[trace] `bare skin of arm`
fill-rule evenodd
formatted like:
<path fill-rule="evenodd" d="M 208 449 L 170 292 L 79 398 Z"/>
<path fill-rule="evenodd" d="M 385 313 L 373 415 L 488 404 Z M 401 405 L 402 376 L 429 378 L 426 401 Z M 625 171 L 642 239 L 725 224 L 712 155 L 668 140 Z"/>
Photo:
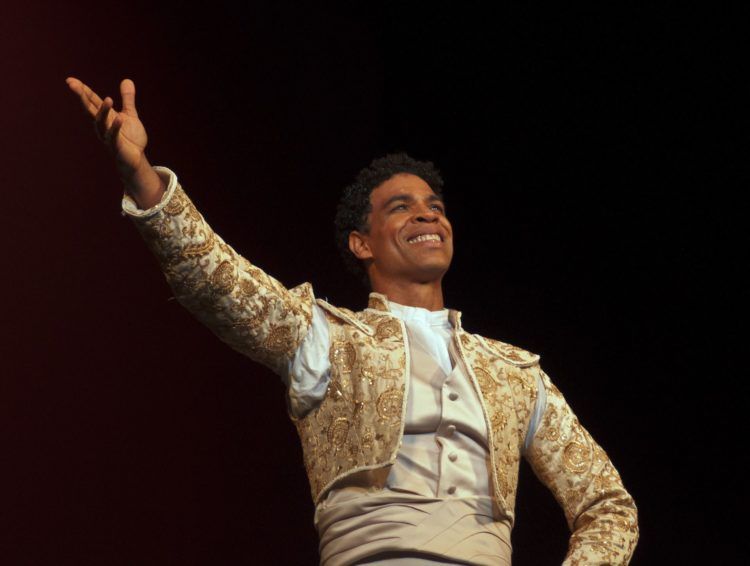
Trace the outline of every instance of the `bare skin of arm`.
<path fill-rule="evenodd" d="M 114 156 L 117 169 L 126 191 L 135 201 L 141 209 L 148 209 L 159 203 L 166 189 L 164 182 L 152 167 L 146 158 L 145 149 L 148 140 L 145 128 L 139 119 L 135 105 L 135 83 L 129 79 L 124 79 L 120 85 L 122 107 L 119 112 L 114 109 L 113 98 L 106 97 L 102 100 L 93 90 L 77 78 L 69 77 L 66 82 L 73 93 L 77 95 L 86 114 L 94 120 L 94 126 L 98 137 Z"/>

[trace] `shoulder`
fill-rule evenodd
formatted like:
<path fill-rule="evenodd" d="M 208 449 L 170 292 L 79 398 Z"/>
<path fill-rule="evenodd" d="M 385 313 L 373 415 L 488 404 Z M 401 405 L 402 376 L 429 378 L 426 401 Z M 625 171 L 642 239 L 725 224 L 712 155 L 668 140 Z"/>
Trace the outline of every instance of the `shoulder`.
<path fill-rule="evenodd" d="M 473 342 L 491 354 L 516 367 L 530 367 L 538 364 L 540 359 L 539 355 L 526 350 L 514 345 L 497 340 L 466 332 L 462 332 L 462 342 L 466 347 L 469 343 Z"/>
<path fill-rule="evenodd" d="M 370 308 L 356 312 L 346 308 L 334 306 L 322 299 L 316 299 L 317 304 L 326 312 L 326 317 L 330 324 L 334 324 L 343 327 L 355 328 L 377 340 L 389 340 L 401 337 L 402 329 L 401 322 L 393 315 Z"/>
<path fill-rule="evenodd" d="M 374 330 L 366 321 L 362 319 L 363 312 L 356 312 L 344 307 L 338 307 L 333 305 L 322 299 L 319 298 L 315 300 L 317 304 L 325 313 L 329 324 L 334 324 L 342 326 L 351 326 L 359 329 L 369 335 L 374 334 Z"/>

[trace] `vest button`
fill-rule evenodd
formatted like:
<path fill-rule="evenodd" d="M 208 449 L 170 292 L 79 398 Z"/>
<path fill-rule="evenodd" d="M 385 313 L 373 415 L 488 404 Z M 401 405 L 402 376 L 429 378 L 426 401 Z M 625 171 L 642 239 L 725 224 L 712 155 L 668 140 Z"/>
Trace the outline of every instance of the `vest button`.
<path fill-rule="evenodd" d="M 454 401 L 458 399 L 458 394 L 455 392 L 451 392 L 448 397 L 449 397 L 450 400 Z"/>
<path fill-rule="evenodd" d="M 450 453 L 448 457 L 451 462 L 455 462 L 457 459 L 457 455 L 454 451 L 453 453 Z"/>
<path fill-rule="evenodd" d="M 446 433 L 448 436 L 452 436 L 456 431 L 456 426 L 452 424 L 451 424 L 446 427 Z"/>
<path fill-rule="evenodd" d="M 450 486 L 447 490 L 448 493 L 452 495 L 453 494 L 456 492 L 456 486 Z"/>

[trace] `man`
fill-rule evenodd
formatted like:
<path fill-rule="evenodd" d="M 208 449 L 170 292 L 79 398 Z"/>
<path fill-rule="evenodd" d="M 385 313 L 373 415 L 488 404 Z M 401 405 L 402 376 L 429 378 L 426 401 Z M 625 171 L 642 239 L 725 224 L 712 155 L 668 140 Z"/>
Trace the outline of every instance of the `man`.
<path fill-rule="evenodd" d="M 134 83 L 121 81 L 122 109 L 119 113 L 76 78 L 66 80 L 94 121 L 97 133 L 113 153 L 127 192 L 122 205 L 156 256 L 177 299 L 229 345 L 275 371 L 288 385 L 289 412 L 299 434 L 314 501 L 322 564 L 510 564 L 510 542 L 520 456 L 525 456 L 542 482 L 549 487 L 564 510 L 572 533 L 565 564 L 628 564 L 638 538 L 636 507 L 607 456 L 580 424 L 558 390 L 539 367 L 539 357 L 513 346 L 464 331 L 458 311 L 443 308 L 442 281 L 453 256 L 453 232 L 441 198 L 442 180 L 433 166 L 398 153 L 372 162 L 345 191 L 336 216 L 339 244 L 352 268 L 361 267 L 372 290 L 367 309 L 356 313 L 315 298 L 309 282 L 290 290 L 239 255 L 211 230 L 167 168 L 150 166 L 145 156 L 146 133 L 136 114 Z"/>

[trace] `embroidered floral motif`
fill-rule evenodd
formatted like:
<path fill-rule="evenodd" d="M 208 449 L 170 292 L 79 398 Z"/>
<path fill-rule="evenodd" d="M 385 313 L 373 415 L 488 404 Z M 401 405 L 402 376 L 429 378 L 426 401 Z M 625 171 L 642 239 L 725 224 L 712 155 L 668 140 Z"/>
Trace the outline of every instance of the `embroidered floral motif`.
<path fill-rule="evenodd" d="M 351 343 L 342 341 L 336 341 L 331 344 L 330 351 L 331 363 L 341 368 L 341 372 L 346 373 L 351 373 L 353 367 L 356 359 L 356 352 L 354 347 Z"/>
<path fill-rule="evenodd" d="M 491 419 L 492 426 L 493 430 L 501 431 L 505 429 L 508 424 L 509 419 L 507 414 L 503 411 L 496 411 L 493 415 Z"/>
<path fill-rule="evenodd" d="M 162 209 L 165 214 L 171 216 L 177 216 L 188 206 L 189 200 L 184 192 L 180 191 L 175 191 L 175 192 L 170 200 Z"/>
<path fill-rule="evenodd" d="M 249 317 L 245 318 L 239 318 L 234 322 L 233 327 L 241 332 L 244 338 L 252 335 L 252 331 L 261 328 L 268 319 L 271 308 L 270 300 L 265 296 L 261 296 L 257 299 L 261 306 Z"/>
<path fill-rule="evenodd" d="M 369 298 L 368 303 L 368 308 L 383 311 L 387 311 L 389 310 L 385 299 L 378 295 L 374 293 L 372 293 Z"/>
<path fill-rule="evenodd" d="M 200 242 L 186 246 L 182 249 L 180 254 L 176 256 L 175 261 L 183 261 L 207 255 L 214 247 L 216 243 L 214 233 L 208 233 L 202 242 Z"/>
<path fill-rule="evenodd" d="M 396 336 L 401 336 L 401 327 L 398 321 L 392 318 L 388 318 L 378 324 L 375 335 L 378 340 L 386 340 Z"/>
<path fill-rule="evenodd" d="M 209 281 L 212 288 L 212 292 L 218 296 L 228 295 L 234 288 L 237 282 L 237 276 L 233 265 L 227 261 L 222 261 L 211 275 Z"/>
<path fill-rule="evenodd" d="M 565 447 L 563 451 L 563 464 L 568 471 L 572 473 L 581 474 L 587 471 L 591 464 L 589 457 L 590 453 L 587 447 L 580 443 L 575 441 L 570 441 Z"/>
<path fill-rule="evenodd" d="M 400 421 L 403 401 L 403 393 L 397 389 L 389 389 L 380 394 L 377 400 L 377 410 L 378 414 L 382 419 L 390 424 L 396 424 Z"/>
<path fill-rule="evenodd" d="M 483 395 L 487 397 L 494 394 L 494 389 L 495 383 L 489 370 L 482 366 L 477 365 L 473 368 Z"/>
<path fill-rule="evenodd" d="M 265 345 L 271 352 L 290 353 L 294 350 L 294 346 L 295 342 L 291 333 L 291 329 L 286 326 L 271 326 L 268 333 L 265 343 Z"/>
<path fill-rule="evenodd" d="M 405 356 L 400 356 L 397 363 L 396 367 L 392 366 L 391 356 L 383 356 L 382 359 L 381 369 L 377 374 L 380 379 L 391 380 L 397 380 L 403 376 L 405 371 Z"/>
<path fill-rule="evenodd" d="M 328 437 L 329 441 L 334 447 L 339 448 L 345 445 L 350 426 L 347 418 L 343 417 L 339 417 L 334 419 L 328 429 Z"/>

